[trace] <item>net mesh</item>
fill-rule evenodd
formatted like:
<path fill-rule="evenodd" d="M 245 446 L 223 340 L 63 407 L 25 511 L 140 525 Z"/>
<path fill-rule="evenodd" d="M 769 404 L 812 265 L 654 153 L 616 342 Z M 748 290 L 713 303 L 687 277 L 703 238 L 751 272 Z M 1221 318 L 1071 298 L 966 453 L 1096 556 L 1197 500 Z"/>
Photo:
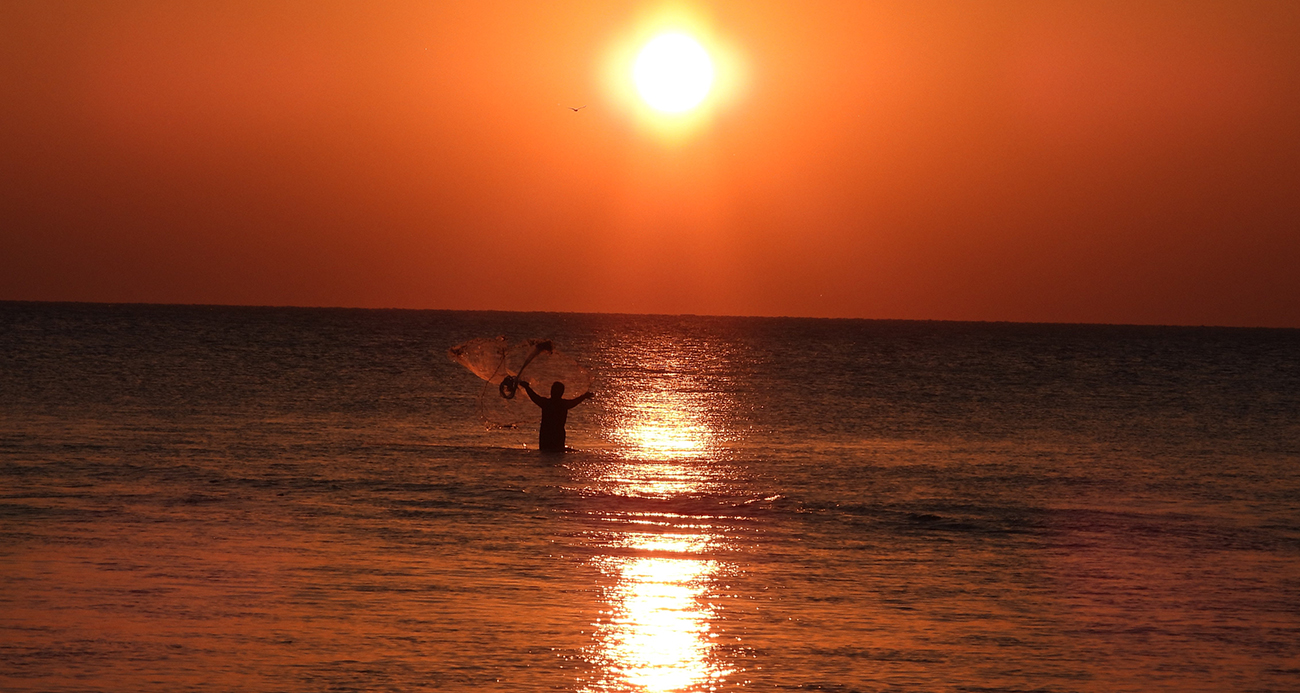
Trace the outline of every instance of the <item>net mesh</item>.
<path fill-rule="evenodd" d="M 549 397 L 553 383 L 562 382 L 565 386 L 565 399 L 587 393 L 591 384 L 590 373 L 571 357 L 559 351 L 550 340 L 530 339 L 511 345 L 505 337 L 474 339 L 448 350 L 449 357 L 485 381 L 478 399 L 478 414 L 487 428 L 512 428 L 524 422 L 536 419 L 539 411 L 517 382 L 525 382 L 541 397 Z"/>

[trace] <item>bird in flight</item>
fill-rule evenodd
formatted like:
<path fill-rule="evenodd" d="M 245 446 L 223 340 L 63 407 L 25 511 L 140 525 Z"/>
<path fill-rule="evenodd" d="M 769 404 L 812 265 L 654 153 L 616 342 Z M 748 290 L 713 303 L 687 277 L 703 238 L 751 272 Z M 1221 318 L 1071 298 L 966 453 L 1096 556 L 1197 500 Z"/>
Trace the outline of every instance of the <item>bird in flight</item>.
<path fill-rule="evenodd" d="M 566 107 L 570 110 L 576 112 L 587 107 L 586 105 L 582 105 L 584 106 L 574 107 Z"/>

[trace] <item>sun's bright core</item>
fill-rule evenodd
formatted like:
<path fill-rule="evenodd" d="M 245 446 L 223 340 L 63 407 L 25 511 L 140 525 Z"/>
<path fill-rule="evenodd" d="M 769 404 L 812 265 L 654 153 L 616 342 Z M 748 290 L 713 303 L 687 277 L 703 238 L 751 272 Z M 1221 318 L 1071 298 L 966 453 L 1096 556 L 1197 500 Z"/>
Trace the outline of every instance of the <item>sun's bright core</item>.
<path fill-rule="evenodd" d="M 682 113 L 699 105 L 709 93 L 714 79 L 713 63 L 708 53 L 695 39 L 680 33 L 665 33 L 657 36 L 648 42 L 639 53 L 633 67 L 632 76 L 641 97 L 652 108 L 663 113 Z"/>

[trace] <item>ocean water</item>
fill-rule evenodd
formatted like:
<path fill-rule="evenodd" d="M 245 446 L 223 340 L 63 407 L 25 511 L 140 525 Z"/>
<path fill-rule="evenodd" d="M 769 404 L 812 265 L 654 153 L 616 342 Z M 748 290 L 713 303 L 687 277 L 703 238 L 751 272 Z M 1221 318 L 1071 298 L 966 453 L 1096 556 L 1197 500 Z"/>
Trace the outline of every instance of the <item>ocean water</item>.
<path fill-rule="evenodd" d="M 1300 331 L 1197 328 L 319 309 L 0 303 L 0 689 L 7 691 L 759 691 L 1300 691 Z M 485 431 L 474 414 L 481 381 L 446 358 L 445 349 L 470 337 L 551 338 L 593 371 L 597 396 L 570 413 L 568 455 L 541 455 L 532 429 Z"/>

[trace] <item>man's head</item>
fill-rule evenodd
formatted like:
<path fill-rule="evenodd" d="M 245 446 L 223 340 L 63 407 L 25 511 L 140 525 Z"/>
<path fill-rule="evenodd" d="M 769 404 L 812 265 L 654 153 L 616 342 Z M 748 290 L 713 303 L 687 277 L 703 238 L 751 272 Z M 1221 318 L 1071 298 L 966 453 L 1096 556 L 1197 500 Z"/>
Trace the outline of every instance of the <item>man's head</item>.
<path fill-rule="evenodd" d="M 563 383 L 558 381 L 553 383 L 551 390 L 551 398 L 562 398 L 565 390 L 565 387 Z"/>

